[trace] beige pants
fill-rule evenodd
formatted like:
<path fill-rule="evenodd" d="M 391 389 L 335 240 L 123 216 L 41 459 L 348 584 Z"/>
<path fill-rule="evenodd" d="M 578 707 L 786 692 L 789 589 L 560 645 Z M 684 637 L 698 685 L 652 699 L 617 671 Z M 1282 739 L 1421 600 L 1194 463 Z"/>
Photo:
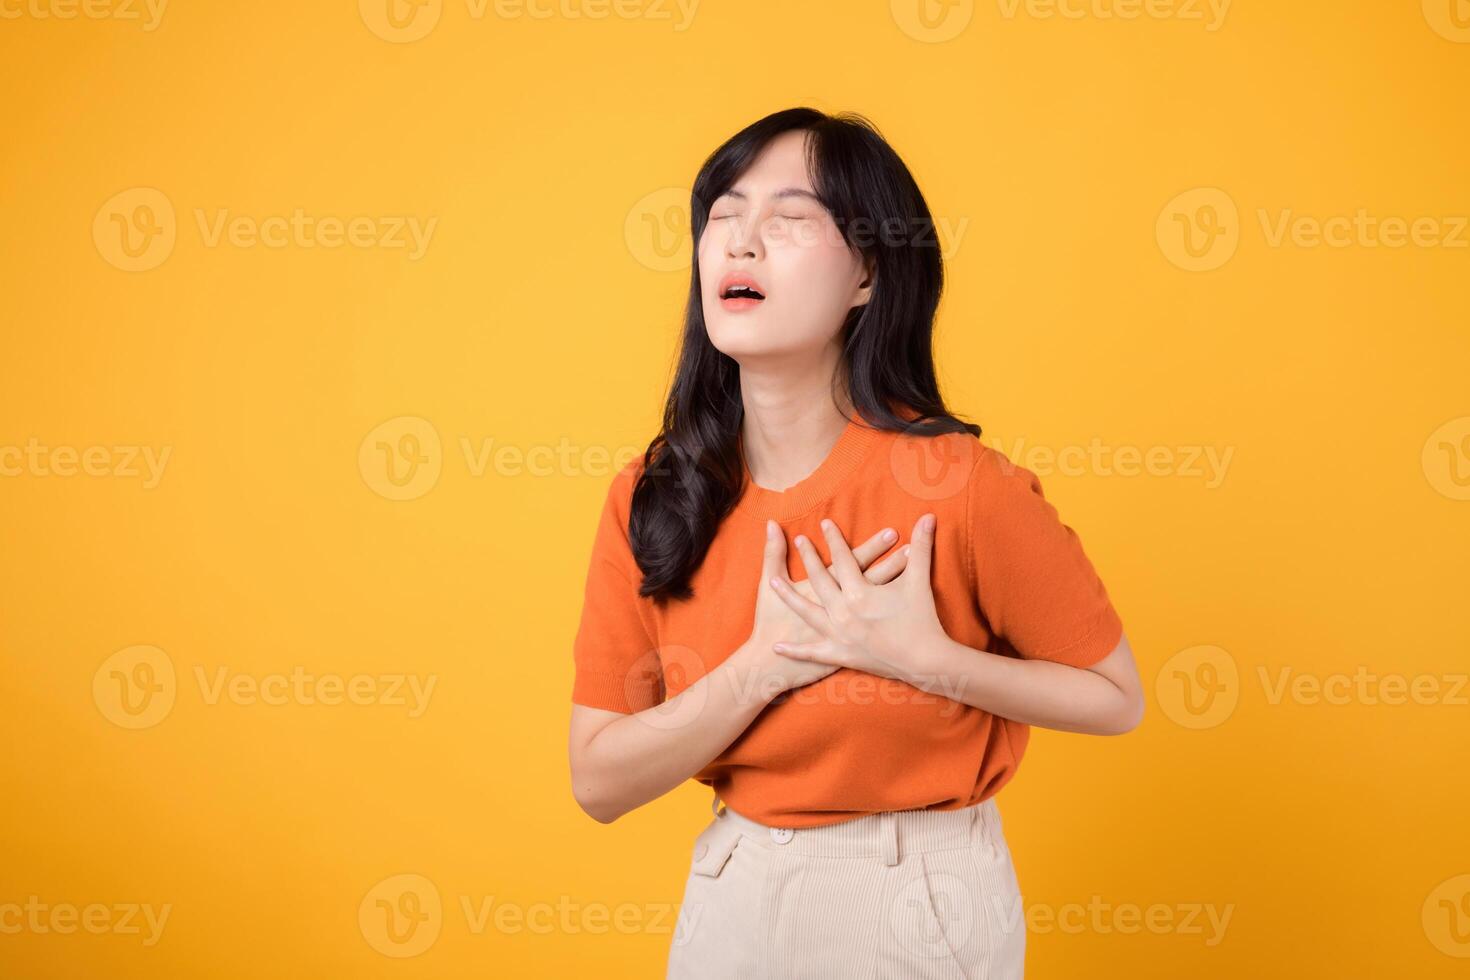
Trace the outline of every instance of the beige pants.
<path fill-rule="evenodd" d="M 1023 976 L 1025 929 L 1019 886 L 994 797 L 960 810 L 882 812 L 811 830 L 767 826 L 724 807 L 697 836 L 670 951 L 666 980 L 939 980 L 1014 980 Z"/>

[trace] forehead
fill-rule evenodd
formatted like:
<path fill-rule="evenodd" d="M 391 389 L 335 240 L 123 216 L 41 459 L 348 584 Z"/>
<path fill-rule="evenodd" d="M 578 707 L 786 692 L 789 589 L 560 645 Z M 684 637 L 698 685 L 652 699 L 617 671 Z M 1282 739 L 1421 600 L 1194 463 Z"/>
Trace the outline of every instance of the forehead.
<path fill-rule="evenodd" d="M 780 135 L 768 143 L 722 197 L 743 201 L 764 197 L 777 198 L 804 198 L 817 201 L 807 170 L 805 153 L 808 134 L 803 131 L 792 131 Z"/>

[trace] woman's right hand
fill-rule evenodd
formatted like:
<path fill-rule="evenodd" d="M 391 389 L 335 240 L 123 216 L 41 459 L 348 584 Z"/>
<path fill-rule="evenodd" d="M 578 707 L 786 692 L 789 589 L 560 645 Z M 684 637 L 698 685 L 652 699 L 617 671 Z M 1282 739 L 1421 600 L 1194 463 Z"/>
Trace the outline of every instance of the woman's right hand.
<path fill-rule="evenodd" d="M 835 671 L 837 666 L 783 657 L 771 649 L 776 642 L 802 643 L 820 638 L 771 587 L 770 580 L 775 577 L 783 578 L 799 593 L 814 601 L 818 601 L 809 579 L 793 582 L 787 573 L 787 546 L 784 532 L 774 520 L 768 520 L 760 579 L 758 583 L 753 631 L 745 645 L 750 664 L 756 672 L 761 691 L 773 696 L 816 681 Z M 902 572 L 907 562 L 907 548 L 901 548 L 877 565 L 869 567 L 872 562 L 891 547 L 898 537 L 894 529 L 886 528 L 852 550 L 866 578 L 874 584 L 886 584 Z"/>

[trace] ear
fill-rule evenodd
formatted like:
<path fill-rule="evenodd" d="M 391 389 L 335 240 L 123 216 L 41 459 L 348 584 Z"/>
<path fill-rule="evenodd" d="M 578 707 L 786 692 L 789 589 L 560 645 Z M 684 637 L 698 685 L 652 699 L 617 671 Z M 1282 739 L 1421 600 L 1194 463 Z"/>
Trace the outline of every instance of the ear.
<path fill-rule="evenodd" d="M 871 259 L 865 259 L 864 277 L 859 284 L 859 288 L 852 305 L 856 307 L 865 305 L 870 301 L 876 280 L 876 263 Z"/>

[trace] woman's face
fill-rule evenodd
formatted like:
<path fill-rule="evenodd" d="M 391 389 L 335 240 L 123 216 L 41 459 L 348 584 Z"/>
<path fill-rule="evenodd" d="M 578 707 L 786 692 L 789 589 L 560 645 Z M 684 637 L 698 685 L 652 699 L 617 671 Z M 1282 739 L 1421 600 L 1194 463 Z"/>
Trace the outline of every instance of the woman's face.
<path fill-rule="evenodd" d="M 792 130 L 772 140 L 727 193 L 710 203 L 709 219 L 696 249 L 706 330 L 715 348 L 740 362 L 765 355 L 818 350 L 835 339 L 850 308 L 867 303 L 871 292 L 862 256 L 845 242 L 833 217 L 816 198 L 805 168 L 804 151 L 807 133 Z M 725 297 L 732 278 L 751 285 L 764 299 Z"/>

